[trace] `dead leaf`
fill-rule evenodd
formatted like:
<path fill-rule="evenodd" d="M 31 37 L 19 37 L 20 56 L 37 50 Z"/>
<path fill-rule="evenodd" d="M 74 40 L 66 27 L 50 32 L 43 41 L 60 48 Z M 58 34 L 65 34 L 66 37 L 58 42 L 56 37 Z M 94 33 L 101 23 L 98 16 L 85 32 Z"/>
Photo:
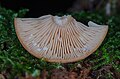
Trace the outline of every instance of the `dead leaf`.
<path fill-rule="evenodd" d="M 81 70 L 80 74 L 78 78 L 79 79 L 91 79 L 93 78 L 89 77 L 90 71 L 91 70 L 86 68 L 82 70 Z"/>
<path fill-rule="evenodd" d="M 76 72 L 69 72 L 69 79 L 77 79 L 78 75 Z"/>
<path fill-rule="evenodd" d="M 1 73 L 0 75 L 0 79 L 5 79 L 5 78 Z"/>
<path fill-rule="evenodd" d="M 67 71 L 64 69 L 55 69 L 50 72 L 52 72 L 51 77 L 51 79 L 69 79 L 68 71 Z"/>
<path fill-rule="evenodd" d="M 41 75 L 41 79 L 47 79 L 48 75 L 48 72 L 44 69 Z"/>

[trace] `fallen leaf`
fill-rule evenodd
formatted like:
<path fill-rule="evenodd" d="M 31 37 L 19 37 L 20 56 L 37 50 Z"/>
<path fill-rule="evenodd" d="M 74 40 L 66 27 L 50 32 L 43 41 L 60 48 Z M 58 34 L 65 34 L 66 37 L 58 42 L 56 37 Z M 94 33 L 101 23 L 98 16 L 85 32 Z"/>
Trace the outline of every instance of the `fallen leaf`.
<path fill-rule="evenodd" d="M 1 73 L 0 75 L 0 79 L 5 79 L 5 78 Z"/>

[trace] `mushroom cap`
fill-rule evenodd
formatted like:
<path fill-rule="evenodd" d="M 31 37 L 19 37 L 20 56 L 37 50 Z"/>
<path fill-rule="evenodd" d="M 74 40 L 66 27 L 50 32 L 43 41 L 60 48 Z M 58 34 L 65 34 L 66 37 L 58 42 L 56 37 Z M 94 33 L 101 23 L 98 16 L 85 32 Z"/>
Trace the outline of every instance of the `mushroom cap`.
<path fill-rule="evenodd" d="M 83 59 L 87 57 L 95 51 L 100 45 L 104 39 L 106 35 L 108 30 L 108 26 L 106 25 L 99 25 L 91 21 L 88 22 L 88 26 L 85 25 L 80 22 L 78 22 L 70 15 L 60 17 L 56 16 L 48 15 L 43 16 L 38 18 L 15 18 L 14 22 L 15 24 L 15 29 L 20 42 L 27 51 L 33 55 L 38 58 L 43 58 L 47 61 L 50 62 L 57 62 L 64 63 L 77 61 Z"/>

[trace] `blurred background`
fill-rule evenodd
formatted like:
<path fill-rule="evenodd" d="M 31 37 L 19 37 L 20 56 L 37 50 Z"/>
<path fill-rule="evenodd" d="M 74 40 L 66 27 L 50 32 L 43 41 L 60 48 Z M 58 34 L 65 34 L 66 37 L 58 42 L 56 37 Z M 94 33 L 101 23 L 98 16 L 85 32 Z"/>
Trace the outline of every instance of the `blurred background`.
<path fill-rule="evenodd" d="M 0 0 L 0 4 L 3 8 L 4 7 L 8 9 L 11 9 L 15 11 L 19 11 L 17 10 L 25 8 L 29 9 L 29 11 L 26 15 L 25 17 L 38 17 L 42 15 L 49 14 L 53 14 L 54 16 L 54 14 L 62 12 L 62 13 L 71 12 L 89 11 L 98 12 L 102 12 L 108 16 L 116 14 L 119 14 L 120 12 L 120 8 L 119 10 L 120 4 L 120 0 Z"/>

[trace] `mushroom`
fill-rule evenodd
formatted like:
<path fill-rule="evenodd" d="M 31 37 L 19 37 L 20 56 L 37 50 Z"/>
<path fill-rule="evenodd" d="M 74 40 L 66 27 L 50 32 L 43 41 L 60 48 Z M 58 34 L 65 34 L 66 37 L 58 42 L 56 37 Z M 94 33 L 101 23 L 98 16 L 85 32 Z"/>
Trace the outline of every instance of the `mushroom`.
<path fill-rule="evenodd" d="M 44 58 L 46 61 L 51 62 L 55 62 L 64 63 L 73 62 L 84 59 L 85 58 L 92 54 L 100 45 L 104 39 L 106 35 L 108 30 L 108 26 L 106 25 L 99 25 L 91 21 L 88 22 L 88 26 L 85 25 L 80 22 L 78 22 L 70 15 L 65 15 L 61 17 L 57 16 L 47 15 L 45 15 L 38 18 L 15 18 L 15 29 L 20 42 L 27 51 L 33 55 L 38 58 Z"/>

